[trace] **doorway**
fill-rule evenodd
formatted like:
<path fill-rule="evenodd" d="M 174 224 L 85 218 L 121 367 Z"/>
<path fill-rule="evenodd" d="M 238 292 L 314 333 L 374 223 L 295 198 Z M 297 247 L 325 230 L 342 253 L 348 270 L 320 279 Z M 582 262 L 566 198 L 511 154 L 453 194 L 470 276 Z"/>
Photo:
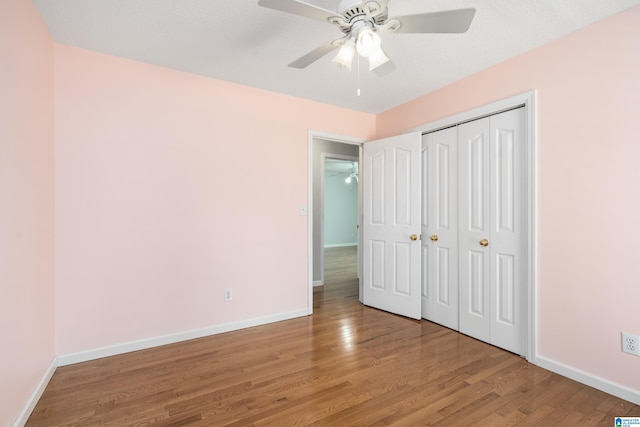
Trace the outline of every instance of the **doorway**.
<path fill-rule="evenodd" d="M 323 192 L 324 188 L 324 160 L 328 158 L 348 160 L 351 168 L 351 161 L 360 163 L 362 139 L 330 134 L 314 131 L 309 131 L 308 140 L 308 153 L 309 183 L 308 192 L 309 196 L 308 203 L 309 208 L 308 229 L 309 252 L 308 257 L 309 272 L 308 285 L 308 310 L 311 315 L 313 311 L 313 289 L 324 284 L 324 230 L 323 226 L 324 210 Z M 357 208 L 357 223 L 361 223 L 361 198 L 358 193 Z M 356 242 L 360 246 L 360 237 L 356 229 Z M 342 178 L 343 182 L 347 176 Z"/>

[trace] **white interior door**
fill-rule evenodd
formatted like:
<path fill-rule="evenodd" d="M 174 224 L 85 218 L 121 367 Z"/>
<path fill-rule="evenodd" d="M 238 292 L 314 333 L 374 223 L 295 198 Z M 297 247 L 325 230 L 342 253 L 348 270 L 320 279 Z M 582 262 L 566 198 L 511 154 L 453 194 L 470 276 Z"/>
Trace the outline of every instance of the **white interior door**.
<path fill-rule="evenodd" d="M 460 178 L 459 185 L 459 260 L 460 264 L 459 275 L 460 300 L 459 325 L 460 332 L 490 343 L 491 339 L 491 317 L 490 258 L 489 247 L 484 245 L 484 239 L 490 240 L 490 153 L 490 118 L 485 118 L 463 124 L 458 127 L 459 135 Z"/>
<path fill-rule="evenodd" d="M 363 184 L 363 304 L 412 318 L 417 319 L 421 318 L 421 303 L 420 290 L 421 264 L 419 235 L 420 231 L 421 191 L 421 158 L 420 154 L 421 134 L 417 132 L 365 143 L 361 171 L 364 175 Z"/>
<path fill-rule="evenodd" d="M 525 170 L 524 159 L 524 109 L 520 108 L 460 125 L 459 130 L 459 165 L 460 169 L 459 196 L 460 299 L 459 328 L 461 332 L 521 355 L 525 349 L 523 326 L 522 294 L 526 277 L 524 256 L 525 252 L 526 221 L 523 199 L 526 190 L 523 175 Z"/>
<path fill-rule="evenodd" d="M 525 158 L 524 153 L 524 109 L 521 108 L 499 114 L 491 117 L 491 145 L 490 156 L 494 163 L 491 168 L 491 238 L 489 246 L 491 260 L 491 298 L 495 305 L 492 309 L 491 334 L 491 344 L 522 355 L 526 346 L 524 328 L 523 304 L 522 295 L 524 291 L 526 280 L 525 244 L 526 240 L 526 214 L 523 201 L 526 193 L 525 180 L 523 175 Z"/>
<path fill-rule="evenodd" d="M 424 135 L 422 139 L 422 298 L 422 317 L 450 328 L 458 330 L 458 228 L 457 193 L 458 161 L 457 157 L 458 137 L 457 126 Z"/>

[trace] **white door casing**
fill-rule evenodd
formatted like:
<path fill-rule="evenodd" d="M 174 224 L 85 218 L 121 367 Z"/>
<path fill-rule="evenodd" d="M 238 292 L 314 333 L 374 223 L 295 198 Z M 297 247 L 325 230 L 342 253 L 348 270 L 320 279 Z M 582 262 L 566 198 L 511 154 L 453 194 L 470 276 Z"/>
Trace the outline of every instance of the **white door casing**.
<path fill-rule="evenodd" d="M 421 259 L 420 254 L 421 246 L 419 238 L 421 217 L 421 158 L 420 154 L 421 136 L 418 132 L 365 143 L 363 149 L 363 161 L 361 167 L 363 190 L 363 304 L 419 320 L 421 316 Z"/>
<path fill-rule="evenodd" d="M 452 127 L 424 135 L 422 139 L 422 231 L 422 317 L 455 330 L 458 329 L 458 230 L 457 194 L 458 166 L 457 152 L 458 146 L 457 127 Z"/>

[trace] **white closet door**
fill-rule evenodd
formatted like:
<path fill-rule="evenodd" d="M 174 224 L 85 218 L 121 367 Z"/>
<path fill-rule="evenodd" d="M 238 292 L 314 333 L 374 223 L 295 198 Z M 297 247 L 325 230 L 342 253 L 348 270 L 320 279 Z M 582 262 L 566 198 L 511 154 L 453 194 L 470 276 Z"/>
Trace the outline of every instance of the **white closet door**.
<path fill-rule="evenodd" d="M 459 264 L 459 288 L 460 294 L 459 331 L 486 342 L 491 342 L 491 323 L 490 250 L 488 246 L 483 246 L 485 240 L 489 240 L 491 236 L 490 203 L 490 118 L 486 118 L 459 125 L 459 166 L 460 170 L 459 183 Z"/>
<path fill-rule="evenodd" d="M 459 126 L 459 149 L 460 183 L 459 187 L 460 251 L 460 332 L 519 354 L 523 353 L 524 343 L 521 292 L 524 285 L 523 264 L 523 246 L 526 233 L 523 206 L 524 184 L 523 180 L 524 166 L 523 135 L 524 109 L 517 109 L 468 123 Z"/>
<path fill-rule="evenodd" d="M 419 233 L 420 233 L 420 220 L 421 170 L 420 155 L 421 135 L 416 132 L 364 144 L 362 169 L 364 174 L 363 185 L 363 303 L 367 305 L 416 319 L 420 319 L 421 311 L 420 285 L 421 265 Z"/>
<path fill-rule="evenodd" d="M 526 188 L 523 176 L 524 168 L 524 109 L 521 108 L 496 115 L 491 117 L 491 158 L 493 162 L 491 169 L 491 203 L 492 207 L 491 224 L 491 238 L 489 248 L 492 262 L 491 271 L 491 298 L 495 304 L 492 308 L 491 343 L 521 355 L 525 348 L 523 326 L 522 294 L 525 282 L 524 265 L 526 226 L 525 211 L 523 207 Z"/>
<path fill-rule="evenodd" d="M 458 329 L 458 243 L 457 178 L 458 171 L 457 156 L 457 128 L 453 127 L 424 135 L 422 143 L 422 281 L 422 317 L 453 329 Z"/>

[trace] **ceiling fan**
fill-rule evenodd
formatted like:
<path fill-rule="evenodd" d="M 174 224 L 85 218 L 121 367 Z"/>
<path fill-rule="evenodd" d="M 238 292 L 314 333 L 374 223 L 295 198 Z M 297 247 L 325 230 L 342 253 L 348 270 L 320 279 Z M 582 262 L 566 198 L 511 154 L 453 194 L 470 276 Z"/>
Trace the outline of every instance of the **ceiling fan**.
<path fill-rule="evenodd" d="M 327 173 L 327 176 L 341 176 L 345 177 L 345 182 L 349 184 L 353 178 L 357 182 L 359 178 L 358 163 L 353 161 L 340 160 L 328 159 L 325 164 L 325 169 Z"/>
<path fill-rule="evenodd" d="M 352 180 L 354 180 L 359 183 L 359 176 L 357 163 L 353 162 L 351 162 L 351 170 L 347 172 L 347 176 L 345 179 L 345 183 L 350 184 L 351 184 Z"/>
<path fill-rule="evenodd" d="M 289 64 L 289 67 L 303 69 L 340 46 L 339 51 L 333 62 L 342 67 L 350 70 L 355 53 L 368 59 L 370 71 L 375 70 L 385 64 L 390 64 L 390 60 L 382 49 L 381 40 L 377 32 L 382 31 L 394 33 L 463 33 L 467 31 L 475 14 L 475 8 L 469 8 L 388 18 L 388 0 L 340 0 L 337 13 L 297 0 L 259 0 L 258 5 L 265 7 L 329 23 L 337 26 L 345 35 L 315 49 Z"/>

